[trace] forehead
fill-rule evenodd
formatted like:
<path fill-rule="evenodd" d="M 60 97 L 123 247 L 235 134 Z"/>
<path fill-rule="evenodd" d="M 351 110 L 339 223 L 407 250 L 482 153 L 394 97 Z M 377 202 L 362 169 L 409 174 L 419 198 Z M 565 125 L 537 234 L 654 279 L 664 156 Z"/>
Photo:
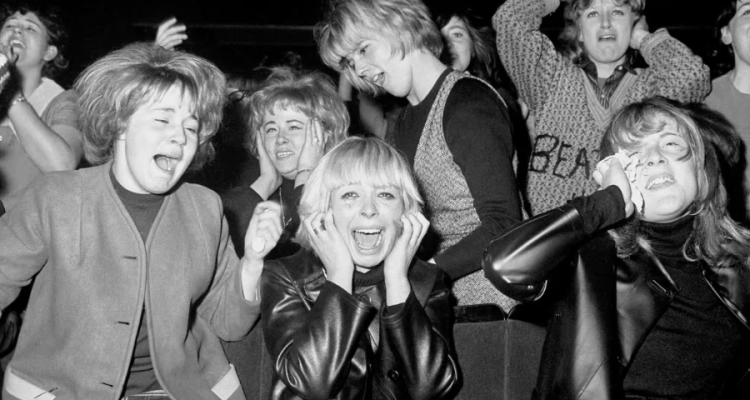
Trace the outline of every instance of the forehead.
<path fill-rule="evenodd" d="M 196 105 L 190 92 L 182 87 L 181 85 L 172 85 L 168 89 L 156 94 L 148 100 L 146 102 L 144 106 L 150 109 L 166 108 L 175 109 L 181 109 L 185 108 L 191 114 L 195 114 Z"/>
<path fill-rule="evenodd" d="M 455 29 L 458 29 L 467 30 L 467 28 L 465 22 L 460 18 L 456 16 L 452 16 L 448 23 L 440 30 L 443 31 L 447 31 Z"/>
<path fill-rule="evenodd" d="M 34 12 L 30 12 L 23 14 L 18 11 L 8 17 L 4 22 L 5 23 L 12 21 L 28 22 L 40 26 L 41 28 L 45 28 L 45 26 Z"/>
<path fill-rule="evenodd" d="M 583 10 L 587 9 L 605 7 L 609 8 L 612 7 L 622 7 L 630 9 L 630 5 L 625 3 L 627 2 L 623 0 L 594 0 L 586 7 L 582 7 Z"/>
<path fill-rule="evenodd" d="M 276 102 L 273 107 L 266 111 L 263 118 L 264 121 L 277 120 L 289 119 L 293 119 L 302 120 L 303 122 L 308 120 L 309 118 L 306 114 L 302 112 L 296 107 L 290 104 L 284 104 L 281 102 Z"/>

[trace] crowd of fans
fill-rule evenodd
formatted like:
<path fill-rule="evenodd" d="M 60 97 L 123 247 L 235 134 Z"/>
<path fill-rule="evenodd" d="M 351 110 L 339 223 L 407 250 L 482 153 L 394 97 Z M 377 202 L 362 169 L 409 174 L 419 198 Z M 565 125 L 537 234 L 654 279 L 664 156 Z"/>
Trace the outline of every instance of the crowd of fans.
<path fill-rule="evenodd" d="M 280 65 L 262 65 L 241 75 L 224 74 L 212 61 L 179 48 L 188 38 L 186 25 L 171 17 L 158 27 L 153 41 L 134 43 L 106 54 L 85 68 L 67 91 L 52 79 L 67 66 L 65 23 L 55 9 L 24 4 L 0 5 L 0 344 L 3 399 L 464 399 L 472 384 L 464 367 L 473 361 L 459 341 L 488 339 L 454 335 L 454 327 L 478 321 L 499 323 L 518 314 L 544 328 L 544 341 L 524 344 L 539 349 L 540 359 L 530 360 L 536 373 L 523 399 L 744 399 L 750 396 L 750 192 L 745 186 L 750 178 L 750 0 L 724 0 L 716 25 L 716 44 L 734 60 L 718 74 L 665 29 L 650 30 L 646 0 L 504 0 L 494 15 L 479 15 L 460 4 L 431 9 L 420 0 L 330 0 L 313 33 L 325 71 L 303 69 L 292 54 Z M 562 6 L 565 22 L 557 42 L 541 31 L 542 20 Z"/>

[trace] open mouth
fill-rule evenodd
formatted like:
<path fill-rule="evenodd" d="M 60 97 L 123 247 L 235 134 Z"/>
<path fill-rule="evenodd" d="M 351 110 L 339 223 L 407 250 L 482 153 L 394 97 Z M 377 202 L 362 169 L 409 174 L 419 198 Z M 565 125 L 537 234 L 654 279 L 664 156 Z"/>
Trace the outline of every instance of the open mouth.
<path fill-rule="evenodd" d="M 615 41 L 616 39 L 615 35 L 607 34 L 608 35 L 603 35 L 599 36 L 598 40 L 601 41 Z"/>
<path fill-rule="evenodd" d="M 280 151 L 276 153 L 276 158 L 279 159 L 285 159 L 292 156 L 295 153 L 292 151 Z"/>
<path fill-rule="evenodd" d="M 375 75 L 371 78 L 371 82 L 374 84 L 378 86 L 382 86 L 382 83 L 384 79 L 384 73 L 382 72 Z"/>
<path fill-rule="evenodd" d="M 381 244 L 383 235 L 382 236 L 383 230 L 381 229 L 364 229 L 362 230 L 354 230 L 352 233 L 353 238 L 358 248 L 365 250 L 372 250 L 376 248 Z"/>
<path fill-rule="evenodd" d="M 179 160 L 179 157 L 170 156 L 170 155 L 159 154 L 154 157 L 155 162 L 158 167 L 163 170 L 167 172 L 173 172 Z"/>
<path fill-rule="evenodd" d="M 647 183 L 646 188 L 647 190 L 656 189 L 663 187 L 668 186 L 674 183 L 674 179 L 668 175 L 661 175 L 652 179 Z"/>
<path fill-rule="evenodd" d="M 25 46 L 22 41 L 16 40 L 11 40 L 9 43 L 10 46 L 14 48 L 19 48 L 24 49 L 25 47 Z"/>

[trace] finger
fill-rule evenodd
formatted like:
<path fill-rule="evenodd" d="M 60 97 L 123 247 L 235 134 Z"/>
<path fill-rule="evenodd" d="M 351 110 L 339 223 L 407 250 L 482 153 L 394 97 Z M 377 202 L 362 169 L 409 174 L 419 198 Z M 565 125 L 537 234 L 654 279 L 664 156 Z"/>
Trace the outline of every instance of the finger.
<path fill-rule="evenodd" d="M 407 245 L 407 249 L 412 246 L 413 236 L 415 230 L 412 222 L 407 215 L 402 215 L 400 219 L 402 224 L 402 235 L 401 237 Z"/>
<path fill-rule="evenodd" d="M 321 122 L 318 118 L 314 118 L 313 120 L 314 136 L 318 145 L 322 145 L 324 140 L 323 134 L 323 130 Z"/>
<path fill-rule="evenodd" d="M 314 226 L 316 229 L 319 224 L 317 221 L 319 217 L 319 212 L 313 212 L 313 213 L 304 218 L 302 222 L 305 227 L 306 231 L 308 235 L 313 241 L 317 239 L 317 234 L 315 231 Z"/>
<path fill-rule="evenodd" d="M 170 26 L 163 32 L 168 36 L 182 34 L 187 30 L 186 25 L 182 24 L 178 24 Z"/>
<path fill-rule="evenodd" d="M 416 216 L 421 226 L 421 230 L 419 240 L 419 244 L 423 240 L 429 230 L 430 223 L 427 219 L 421 212 L 416 212 Z"/>
<path fill-rule="evenodd" d="M 164 21 L 158 26 L 157 33 L 157 37 L 163 35 L 164 32 L 170 27 L 177 22 L 175 17 L 171 17 Z"/>

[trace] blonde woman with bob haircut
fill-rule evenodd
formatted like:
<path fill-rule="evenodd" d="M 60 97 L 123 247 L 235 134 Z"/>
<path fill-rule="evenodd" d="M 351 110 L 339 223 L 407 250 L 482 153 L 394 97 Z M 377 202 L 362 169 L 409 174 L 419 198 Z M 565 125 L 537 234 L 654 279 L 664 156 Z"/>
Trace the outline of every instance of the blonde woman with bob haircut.
<path fill-rule="evenodd" d="M 231 235 L 240 256 L 249 222 L 258 203 L 268 200 L 279 202 L 281 206 L 284 231 L 282 238 L 267 258 L 271 259 L 294 254 L 299 247 L 292 239 L 299 225 L 297 205 L 305 183 L 323 155 L 340 142 L 346 138 L 350 122 L 348 113 L 330 77 L 320 72 L 299 72 L 287 67 L 279 67 L 274 69 L 262 86 L 250 96 L 247 107 L 249 128 L 246 143 L 249 150 L 260 162 L 260 174 L 250 185 L 244 184 L 231 189 L 222 195 Z"/>
<path fill-rule="evenodd" d="M 615 115 L 602 140 L 602 158 L 592 176 L 602 189 L 589 196 L 579 197 L 555 209 L 528 220 L 490 244 L 484 264 L 485 273 L 497 288 L 523 302 L 544 301 L 553 305 L 553 316 L 548 327 L 533 399 L 738 399 L 747 397 L 750 378 L 750 232 L 728 216 L 727 199 L 717 155 L 694 119 L 695 111 L 657 96 L 622 108 Z"/>
<path fill-rule="evenodd" d="M 191 54 L 141 43 L 118 49 L 95 62 L 80 75 L 75 84 L 81 112 L 85 154 L 92 168 L 46 175 L 29 186 L 18 206 L 0 219 L 0 307 L 6 308 L 23 288 L 34 280 L 21 334 L 4 379 L 3 399 L 60 398 L 125 399 L 144 394 L 151 398 L 244 400 L 234 367 L 228 363 L 218 339 L 236 340 L 247 334 L 259 316 L 258 284 L 264 258 L 270 249 L 248 246 L 243 259 L 239 260 L 228 236 L 219 197 L 204 187 L 181 182 L 182 176 L 198 152 L 208 151 L 208 139 L 217 131 L 225 98 L 225 77 L 212 62 Z M 281 232 L 279 207 L 273 203 L 263 203 L 250 225 L 247 241 L 277 241 Z"/>
<path fill-rule="evenodd" d="M 302 223 L 297 237 L 304 248 L 294 256 L 267 262 L 261 279 L 263 331 L 275 370 L 272 392 L 273 399 L 441 399 L 449 395 L 457 381 L 458 372 L 452 348 L 452 315 L 444 273 L 435 266 L 413 257 L 429 225 L 420 212 L 421 199 L 407 163 L 397 150 L 377 138 L 352 137 L 341 143 L 324 157 L 307 182 L 300 204 Z"/>
<path fill-rule="evenodd" d="M 467 73 L 455 71 L 438 60 L 443 47 L 442 37 L 424 3 L 419 0 L 345 0 L 331 2 L 330 9 L 316 28 L 316 36 L 321 57 L 328 66 L 344 73 L 355 87 L 373 94 L 385 92 L 408 100 L 408 104 L 399 117 L 389 140 L 402 152 L 413 169 L 425 202 L 425 212 L 431 223 L 431 228 L 419 257 L 434 263 L 444 270 L 454 282 L 452 290 L 459 306 L 493 303 L 508 311 L 515 303 L 495 290 L 481 274 L 481 256 L 486 245 L 506 228 L 521 219 L 521 205 L 513 166 L 514 146 L 512 125 L 506 103 L 490 84 Z"/>

